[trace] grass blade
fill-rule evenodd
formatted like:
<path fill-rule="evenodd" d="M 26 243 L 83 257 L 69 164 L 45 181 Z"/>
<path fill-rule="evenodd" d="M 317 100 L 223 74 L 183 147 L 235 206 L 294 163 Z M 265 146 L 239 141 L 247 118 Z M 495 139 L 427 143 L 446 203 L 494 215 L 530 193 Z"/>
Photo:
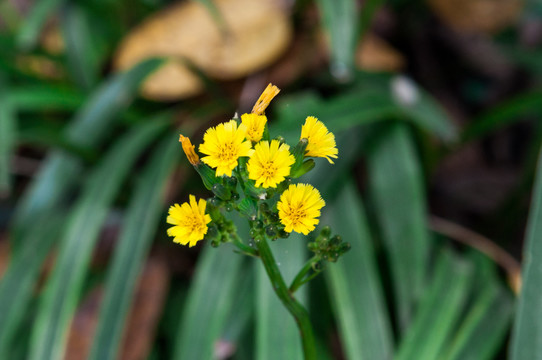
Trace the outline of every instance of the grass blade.
<path fill-rule="evenodd" d="M 393 124 L 383 129 L 383 133 L 373 144 L 368 160 L 371 197 L 374 205 L 377 218 L 390 261 L 400 328 L 404 330 L 410 322 L 414 306 L 423 291 L 430 247 L 426 221 L 425 197 L 421 170 L 407 128 L 401 124 Z"/>
<path fill-rule="evenodd" d="M 54 86 L 47 84 L 42 84 L 38 86 L 23 86 L 12 88 L 7 95 L 14 108 L 19 112 L 29 112 L 33 111 L 40 112 L 46 110 L 52 110 L 69 111 L 74 110 L 83 105 L 84 97 L 81 93 L 69 88 Z"/>
<path fill-rule="evenodd" d="M 131 305 L 131 300 L 137 278 L 144 264 L 144 260 L 162 213 L 162 196 L 166 181 L 180 155 L 177 134 L 172 139 L 167 139 L 156 149 L 145 170 L 141 180 L 134 192 L 133 199 L 129 207 L 125 225 L 114 254 L 108 276 L 98 324 L 92 349 L 90 359 L 116 359 L 126 317 Z"/>
<path fill-rule="evenodd" d="M 539 114 L 542 110 L 542 105 L 540 101 L 542 94 L 539 92 L 534 92 L 523 94 L 516 97 L 490 109 L 490 110 L 471 122 L 469 126 L 464 131 L 462 135 L 463 142 L 471 141 L 482 137 L 505 126 L 512 124 L 526 115 L 533 114 Z"/>
<path fill-rule="evenodd" d="M 353 184 L 349 182 L 342 190 L 337 199 L 331 204 L 327 206 L 322 222 L 329 223 L 333 232 L 339 233 L 343 239 L 351 244 L 351 250 L 336 263 L 329 265 L 325 271 L 326 278 L 329 289 L 334 311 L 338 322 L 344 349 L 348 359 L 370 360 L 375 359 L 392 359 L 393 345 L 392 332 L 379 277 L 373 248 L 361 202 Z"/>
<path fill-rule="evenodd" d="M 106 217 L 110 205 L 132 165 L 143 150 L 164 128 L 164 122 L 150 122 L 136 128 L 117 142 L 98 167 L 91 175 L 80 200 L 73 211 L 62 239 L 54 270 L 47 284 L 45 293 L 40 304 L 35 326 L 32 333 L 30 359 L 59 359 L 63 354 L 71 318 L 75 310 L 89 261 L 102 224 Z"/>
<path fill-rule="evenodd" d="M 542 150 L 539 154 L 537 169 L 526 234 L 523 265 L 522 269 L 523 281 L 518 307 L 513 330 L 510 355 L 512 360 L 525 360 L 542 358 L 542 244 L 540 240 L 542 233 Z"/>
<path fill-rule="evenodd" d="M 10 358 L 8 354 L 24 319 L 27 309 L 33 295 L 33 291 L 43 263 L 58 236 L 65 218 L 62 214 L 57 213 L 53 216 L 47 214 L 34 219 L 33 225 L 30 230 L 24 247 L 19 251 L 15 253 L 9 265 L 0 282 L 0 325 L 0 359 L 6 359 Z"/>
<path fill-rule="evenodd" d="M 323 24 L 327 31 L 331 48 L 331 74 L 337 78 L 344 79 L 351 75 L 354 61 L 354 55 L 356 47 L 358 25 L 357 22 L 358 17 L 356 9 L 356 2 L 352 0 L 341 0 L 337 1 L 329 0 L 317 0 L 316 2 L 319 7 L 320 15 L 323 19 Z"/>
<path fill-rule="evenodd" d="M 42 0 L 35 3 L 31 8 L 30 12 L 26 17 L 17 35 L 17 42 L 19 47 L 25 50 L 27 50 L 35 46 L 41 33 L 42 28 L 51 14 L 61 6 L 66 0 Z"/>
<path fill-rule="evenodd" d="M 464 311 L 465 315 L 453 339 L 449 344 L 443 360 L 474 360 L 493 359 L 498 351 L 502 346 L 502 341 L 508 330 L 513 308 L 512 296 L 502 288 L 496 274 L 494 263 L 484 255 L 476 251 L 471 251 L 470 255 L 475 267 L 472 287 L 473 298 L 469 302 L 469 308 Z"/>
<path fill-rule="evenodd" d="M 392 118 L 399 118 L 408 120 L 418 127 L 427 131 L 445 141 L 454 140 L 457 136 L 457 130 L 444 111 L 430 95 L 416 88 L 410 90 L 417 93 L 417 100 L 411 104 L 405 105 L 396 100 L 391 91 L 391 84 L 398 81 L 388 77 L 374 79 L 370 78 L 358 80 L 364 85 L 357 85 L 354 89 L 325 100 L 313 92 L 308 92 L 291 96 L 286 96 L 278 102 L 277 109 L 282 122 L 288 130 L 296 130 L 303 122 L 307 115 L 314 115 L 322 121 L 335 133 L 360 125 L 364 125 Z"/>
<path fill-rule="evenodd" d="M 10 171 L 10 167 L 11 157 L 15 143 L 16 131 L 16 118 L 14 109 L 7 95 L 9 92 L 2 73 L 0 73 L 0 199 L 9 193 L 11 188 Z"/>
<path fill-rule="evenodd" d="M 233 305 L 237 289 L 237 282 L 242 273 L 240 272 L 243 256 L 233 253 L 231 246 L 224 245 L 217 249 L 207 245 L 200 256 L 195 275 L 192 281 L 192 285 L 186 301 L 176 343 L 176 347 L 173 358 L 181 360 L 186 359 L 214 359 L 214 344 L 220 337 Z"/>
<path fill-rule="evenodd" d="M 75 3 L 68 3 L 64 8 L 60 15 L 62 34 L 66 47 L 67 62 L 72 76 L 81 89 L 89 90 L 96 84 L 99 64 L 95 36 L 97 35 L 92 33 L 92 29 L 87 15 L 82 6 Z"/>
<path fill-rule="evenodd" d="M 473 270 L 469 263 L 463 262 L 453 256 L 450 251 L 445 251 L 438 258 L 434 277 L 431 285 L 421 301 L 415 318 L 399 347 L 395 360 L 431 360 L 440 358 L 445 343 L 449 338 L 455 325 L 459 318 L 468 294 L 471 284 L 470 280 Z"/>
<path fill-rule="evenodd" d="M 303 359 L 302 345 L 299 336 L 299 331 L 293 317 L 286 309 L 275 294 L 262 263 L 258 261 L 256 268 L 256 349 L 255 359 L 261 360 L 276 359 Z M 278 266 L 287 284 L 289 285 L 306 260 L 306 250 L 307 237 L 293 232 L 289 239 L 282 239 L 270 244 Z M 296 297 L 302 304 L 306 305 L 306 286 L 296 291 Z"/>
<path fill-rule="evenodd" d="M 66 139 L 70 142 L 85 147 L 95 147 L 102 143 L 106 135 L 111 131 L 113 119 L 123 110 L 127 108 L 136 93 L 141 81 L 161 64 L 160 60 L 152 59 L 138 65 L 127 72 L 116 75 L 97 90 L 85 105 L 76 115 L 65 134 Z M 34 217 L 41 213 L 50 213 L 63 201 L 65 196 L 75 183 L 78 175 L 82 168 L 81 162 L 74 156 L 61 152 L 54 152 L 48 157 L 38 175 L 30 187 L 21 199 L 14 218 L 13 229 L 15 245 L 25 241 L 20 239 L 21 233 Z"/>

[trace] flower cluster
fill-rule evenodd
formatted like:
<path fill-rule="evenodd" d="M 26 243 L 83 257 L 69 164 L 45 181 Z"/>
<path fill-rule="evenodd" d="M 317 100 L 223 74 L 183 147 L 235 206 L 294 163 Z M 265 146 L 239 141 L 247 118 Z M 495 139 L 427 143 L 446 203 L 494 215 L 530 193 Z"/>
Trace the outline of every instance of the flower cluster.
<path fill-rule="evenodd" d="M 292 149 L 280 136 L 272 139 L 269 134 L 267 118 L 263 113 L 271 100 L 278 94 L 279 89 L 270 83 L 250 113 L 210 128 L 206 131 L 198 148 L 201 158 L 197 153 L 189 138 L 181 135 L 180 141 L 189 161 L 200 175 L 206 187 L 215 194 L 209 201 L 201 199 L 197 204 L 194 196 L 190 195 L 190 202 L 170 207 L 167 222 L 175 226 L 168 229 L 168 235 L 173 236 L 175 242 L 192 246 L 198 241 L 207 238 L 215 245 L 224 242 L 233 242 L 240 247 L 244 246 L 236 234 L 234 226 L 225 217 L 222 210 L 230 211 L 235 210 L 248 219 L 250 224 L 251 237 L 257 241 L 263 237 L 274 239 L 288 236 L 292 231 L 307 235 L 318 225 L 321 209 L 326 205 L 318 190 L 311 185 L 292 182 L 313 168 L 316 164 L 312 158 L 319 157 L 327 159 L 331 164 L 338 156 L 335 137 L 322 122 L 312 116 L 307 117 L 302 127 L 299 142 Z"/>

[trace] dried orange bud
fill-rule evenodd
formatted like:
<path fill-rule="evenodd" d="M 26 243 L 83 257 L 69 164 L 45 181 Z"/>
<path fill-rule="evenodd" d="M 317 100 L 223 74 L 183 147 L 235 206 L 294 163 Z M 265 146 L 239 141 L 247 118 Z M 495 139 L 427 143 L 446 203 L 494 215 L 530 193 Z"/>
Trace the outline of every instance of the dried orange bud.
<path fill-rule="evenodd" d="M 181 133 L 179 140 L 182 144 L 182 147 L 190 163 L 195 166 L 195 165 L 199 164 L 200 160 L 198 155 L 196 154 L 194 144 L 193 146 L 189 138 L 184 136 Z"/>
<path fill-rule="evenodd" d="M 274 85 L 273 86 L 270 82 L 259 98 L 256 102 L 251 113 L 259 115 L 263 114 L 265 110 L 268 106 L 273 98 L 280 92 L 280 89 Z"/>

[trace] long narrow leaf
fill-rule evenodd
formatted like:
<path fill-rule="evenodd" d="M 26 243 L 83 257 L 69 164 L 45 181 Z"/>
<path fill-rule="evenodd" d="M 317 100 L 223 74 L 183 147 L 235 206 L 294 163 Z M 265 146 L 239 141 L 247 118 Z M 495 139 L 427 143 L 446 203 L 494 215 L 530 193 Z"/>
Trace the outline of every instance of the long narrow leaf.
<path fill-rule="evenodd" d="M 358 19 L 356 7 L 356 2 L 352 0 L 341 0 L 337 1 L 329 0 L 318 0 L 317 2 L 323 22 L 329 37 L 329 43 L 331 47 L 331 71 L 333 75 L 339 78 L 348 77 L 351 73 L 354 61 L 354 54 L 356 46 L 357 34 L 358 27 L 357 20 Z"/>
<path fill-rule="evenodd" d="M 512 343 L 510 354 L 512 360 L 526 360 L 542 358 L 542 243 L 540 239 L 542 235 L 542 150 L 539 157 L 535 182 L 526 235 L 522 273 L 523 281 L 512 337 Z"/>
<path fill-rule="evenodd" d="M 7 96 L 17 111 L 18 112 L 42 111 L 46 110 L 74 110 L 83 104 L 84 98 L 82 94 L 72 89 L 44 84 L 37 86 L 23 86 L 11 88 Z"/>
<path fill-rule="evenodd" d="M 156 123 L 147 123 L 133 130 L 118 142 L 91 176 L 85 188 L 82 196 L 71 216 L 62 240 L 54 270 L 49 280 L 42 300 L 40 304 L 35 326 L 32 333 L 30 359 L 59 359 L 63 353 L 71 318 L 75 310 L 89 261 L 102 224 L 106 217 L 110 205 L 132 165 L 143 150 L 164 128 L 164 121 Z"/>
<path fill-rule="evenodd" d="M 7 96 L 9 92 L 2 73 L 0 73 L 0 198 L 9 193 L 11 187 L 10 172 L 10 162 L 15 142 L 16 116 L 12 105 Z"/>
<path fill-rule="evenodd" d="M 178 141 L 176 137 L 165 140 L 156 150 L 148 165 L 138 186 L 135 190 L 133 200 L 129 206 L 126 223 L 117 245 L 109 273 L 94 343 L 91 352 L 90 359 L 116 359 L 126 316 L 131 304 L 131 297 L 133 293 L 137 277 L 144 264 L 144 259 L 150 245 L 161 215 L 163 193 L 166 181 L 172 169 L 180 154 Z"/>
<path fill-rule="evenodd" d="M 392 124 L 375 143 L 370 153 L 368 161 L 371 196 L 375 206 L 377 219 L 382 231 L 382 235 L 390 260 L 400 327 L 404 330 L 410 322 L 415 304 L 421 295 L 424 285 L 429 253 L 429 238 L 427 230 L 426 218 L 425 197 L 421 172 L 407 128 L 401 124 Z"/>
<path fill-rule="evenodd" d="M 28 49 L 34 46 L 37 42 L 42 29 L 50 15 L 61 6 L 61 5 L 65 0 L 42 0 L 33 5 L 29 14 L 25 19 L 17 35 L 17 41 L 20 48 Z"/>
<path fill-rule="evenodd" d="M 413 322 L 400 345 L 395 358 L 397 360 L 429 360 L 441 358 L 445 342 L 450 339 L 454 327 L 457 323 L 466 300 L 471 283 L 472 268 L 471 264 L 461 261 L 446 250 L 437 260 L 437 267 L 431 287 L 425 294 L 420 304 Z"/>
<path fill-rule="evenodd" d="M 351 250 L 336 263 L 329 265 L 325 272 L 334 311 L 338 320 L 341 337 L 347 358 L 354 360 L 391 359 L 393 352 L 393 342 L 391 328 L 381 284 L 376 265 L 376 260 L 363 209 L 353 184 L 349 182 L 343 189 L 335 201 L 327 206 L 322 221 L 329 224 L 334 232 L 339 233 L 343 239 L 351 244 Z"/>
<path fill-rule="evenodd" d="M 51 247 L 57 238 L 65 218 L 63 214 L 57 213 L 52 216 L 48 214 L 34 219 L 26 244 L 20 251 L 15 253 L 9 265 L 0 282 L 0 325 L 0 359 L 7 359 L 10 348 L 25 316 L 28 305 L 33 295 L 33 290 L 43 263 Z"/>
<path fill-rule="evenodd" d="M 184 309 L 176 343 L 176 347 L 173 358 L 178 360 L 189 359 L 214 359 L 214 347 L 222 332 L 231 310 L 237 289 L 236 283 L 242 274 L 240 270 L 243 257 L 234 253 L 232 246 L 224 245 L 217 249 L 207 246 L 201 255 L 187 300 Z"/>
<path fill-rule="evenodd" d="M 127 72 L 116 75 L 97 90 L 85 105 L 77 114 L 67 130 L 65 135 L 67 140 L 83 147 L 92 147 L 100 145 L 112 128 L 113 120 L 122 110 L 126 109 L 135 95 L 141 81 L 161 64 L 160 60 L 152 59 L 138 65 Z M 49 213 L 64 200 L 65 196 L 73 186 L 82 168 L 81 161 L 72 155 L 61 152 L 54 152 L 48 158 L 31 186 L 21 199 L 16 212 L 13 226 L 14 242 L 18 244 L 25 241 L 20 239 L 21 233 L 32 220 L 36 216 L 41 213 Z"/>

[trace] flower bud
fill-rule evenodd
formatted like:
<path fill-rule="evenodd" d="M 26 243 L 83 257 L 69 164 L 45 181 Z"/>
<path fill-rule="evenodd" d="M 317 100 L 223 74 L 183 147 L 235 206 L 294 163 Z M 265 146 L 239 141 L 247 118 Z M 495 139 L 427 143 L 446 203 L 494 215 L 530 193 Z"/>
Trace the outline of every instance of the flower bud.
<path fill-rule="evenodd" d="M 186 137 L 181 134 L 179 140 L 179 142 L 181 142 L 183 150 L 185 153 L 190 163 L 194 166 L 199 165 L 200 161 L 199 157 L 195 151 L 195 147 L 191 143 L 190 138 Z"/>
<path fill-rule="evenodd" d="M 294 172 L 292 170 L 290 177 L 295 178 L 297 178 L 305 174 L 310 171 L 315 167 L 315 163 L 313 159 L 309 159 L 309 160 L 304 161 L 302 165 Z"/>
<path fill-rule="evenodd" d="M 280 92 L 280 89 L 270 83 L 262 93 L 258 100 L 256 102 L 252 110 L 252 113 L 260 115 L 263 114 L 273 98 Z"/>

